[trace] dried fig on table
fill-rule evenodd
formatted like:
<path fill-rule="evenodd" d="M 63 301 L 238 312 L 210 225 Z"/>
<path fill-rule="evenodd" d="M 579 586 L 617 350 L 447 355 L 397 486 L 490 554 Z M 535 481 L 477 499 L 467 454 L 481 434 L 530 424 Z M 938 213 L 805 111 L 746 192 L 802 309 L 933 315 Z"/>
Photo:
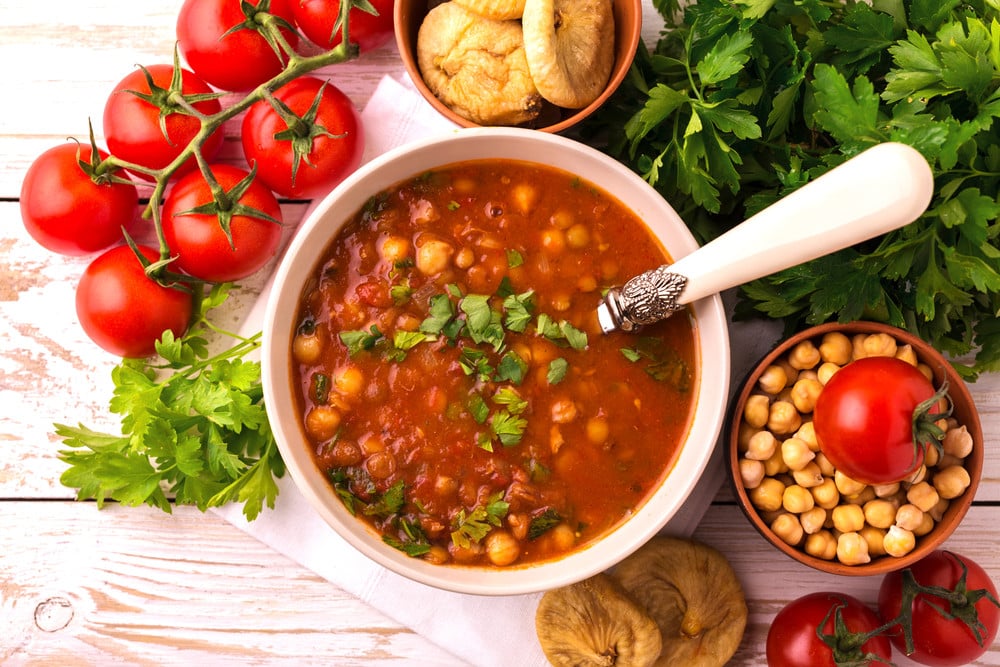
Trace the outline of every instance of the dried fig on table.
<path fill-rule="evenodd" d="M 644 667 L 654 664 L 661 651 L 660 633 L 656 623 L 612 578 L 605 574 L 598 574 L 583 581 L 546 592 L 542 597 L 536 612 L 536 631 L 546 657 L 555 667 L 608 667 L 613 666 Z"/>
<path fill-rule="evenodd" d="M 615 56 L 614 48 L 615 32 L 611 0 L 526 0 L 521 20 L 526 58 L 532 79 L 542 97 L 555 105 L 571 109 L 585 107 L 599 97 L 609 79 Z"/>
<path fill-rule="evenodd" d="M 689 539 L 657 536 L 616 566 L 611 575 L 625 590 L 656 622 L 661 633 L 662 653 L 655 664 L 659 666 L 718 667 L 725 665 L 737 649 L 744 634 L 748 612 L 742 587 L 725 556 L 710 546 Z"/>
<path fill-rule="evenodd" d="M 455 112 L 476 123 L 484 125 L 517 125 L 531 121 L 540 113 L 543 102 L 530 73 L 525 55 L 523 36 L 520 23 L 515 20 L 496 21 L 486 18 L 452 1 L 438 5 L 428 12 L 419 29 L 417 40 L 417 58 L 422 77 L 433 94 Z"/>

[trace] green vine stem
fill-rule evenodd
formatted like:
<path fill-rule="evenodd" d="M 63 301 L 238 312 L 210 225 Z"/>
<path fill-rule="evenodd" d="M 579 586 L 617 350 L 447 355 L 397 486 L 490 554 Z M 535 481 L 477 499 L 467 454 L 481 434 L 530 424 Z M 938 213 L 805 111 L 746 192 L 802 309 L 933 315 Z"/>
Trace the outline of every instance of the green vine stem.
<path fill-rule="evenodd" d="M 302 55 L 286 39 L 282 31 L 294 28 L 286 20 L 269 12 L 270 0 L 261 0 L 256 8 L 248 2 L 242 2 L 248 23 L 258 30 L 286 63 L 281 72 L 215 113 L 208 115 L 201 112 L 177 90 L 168 97 L 168 102 L 183 109 L 185 113 L 200 120 L 200 129 L 191 141 L 181 151 L 171 163 L 160 169 L 153 169 L 109 155 L 94 170 L 99 174 L 105 174 L 119 169 L 147 175 L 154 181 L 148 203 L 141 216 L 152 222 L 159 247 L 160 261 L 149 262 L 137 254 L 149 277 L 164 284 L 197 283 L 191 277 L 170 273 L 167 269 L 171 260 L 171 251 L 163 231 L 160 208 L 167 187 L 172 177 L 184 163 L 193 157 L 221 209 L 225 211 L 228 195 L 216 181 L 202 152 L 203 145 L 222 125 L 247 110 L 255 103 L 272 98 L 272 93 L 295 79 L 324 67 L 347 61 L 357 57 L 359 52 L 358 46 L 350 42 L 348 14 L 354 7 L 373 14 L 377 10 L 366 0 L 350 0 L 340 3 L 338 23 L 341 27 L 341 42 L 332 49 L 313 55 Z M 175 48 L 174 59 L 175 72 L 180 70 L 180 60 Z M 97 149 L 92 127 L 90 133 L 91 145 Z M 114 177 L 117 181 L 134 183 L 122 177 Z M 126 235 L 126 241 L 135 249 L 135 243 Z"/>

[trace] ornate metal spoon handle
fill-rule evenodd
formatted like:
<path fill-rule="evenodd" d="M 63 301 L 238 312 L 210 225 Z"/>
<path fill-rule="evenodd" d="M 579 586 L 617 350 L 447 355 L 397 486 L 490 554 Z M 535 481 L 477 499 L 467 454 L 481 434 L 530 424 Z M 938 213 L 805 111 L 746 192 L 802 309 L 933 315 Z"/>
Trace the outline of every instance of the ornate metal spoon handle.
<path fill-rule="evenodd" d="M 910 146 L 892 142 L 876 145 L 830 171 L 673 264 L 656 268 L 626 282 L 623 287 L 610 289 L 598 310 L 598 319 L 605 334 L 614 330 L 633 331 L 671 315 L 688 303 L 861 242 L 908 224 L 924 213 L 933 195 L 933 174 L 925 158 Z"/>

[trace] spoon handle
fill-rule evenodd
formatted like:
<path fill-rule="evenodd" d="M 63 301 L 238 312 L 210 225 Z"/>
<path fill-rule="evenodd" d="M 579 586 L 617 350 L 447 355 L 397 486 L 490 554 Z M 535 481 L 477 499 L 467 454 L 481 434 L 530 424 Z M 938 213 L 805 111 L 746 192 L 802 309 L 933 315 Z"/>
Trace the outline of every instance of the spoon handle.
<path fill-rule="evenodd" d="M 665 265 L 629 280 L 623 287 L 610 290 L 597 312 L 605 334 L 615 329 L 630 331 L 663 318 L 686 304 L 881 235 L 916 220 L 927 209 L 934 192 L 933 174 L 924 156 L 908 145 L 893 142 L 878 144 L 833 169 L 671 265 Z"/>

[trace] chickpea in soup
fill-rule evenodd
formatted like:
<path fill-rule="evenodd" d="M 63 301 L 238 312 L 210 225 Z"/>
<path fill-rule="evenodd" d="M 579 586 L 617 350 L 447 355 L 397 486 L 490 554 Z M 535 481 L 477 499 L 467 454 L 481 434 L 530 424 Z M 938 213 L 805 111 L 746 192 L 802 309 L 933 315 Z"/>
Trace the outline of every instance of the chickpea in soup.
<path fill-rule="evenodd" d="M 303 292 L 291 348 L 291 375 L 307 443 L 338 496 L 358 519 L 369 523 L 390 545 L 435 563 L 496 567 L 526 564 L 563 556 L 612 530 L 636 511 L 671 468 L 690 424 L 697 379 L 694 322 L 682 312 L 638 334 L 601 334 L 595 315 L 603 290 L 666 261 L 664 251 L 642 222 L 616 199 L 569 173 L 542 165 L 506 160 L 473 160 L 435 169 L 378 194 L 342 228 Z"/>

